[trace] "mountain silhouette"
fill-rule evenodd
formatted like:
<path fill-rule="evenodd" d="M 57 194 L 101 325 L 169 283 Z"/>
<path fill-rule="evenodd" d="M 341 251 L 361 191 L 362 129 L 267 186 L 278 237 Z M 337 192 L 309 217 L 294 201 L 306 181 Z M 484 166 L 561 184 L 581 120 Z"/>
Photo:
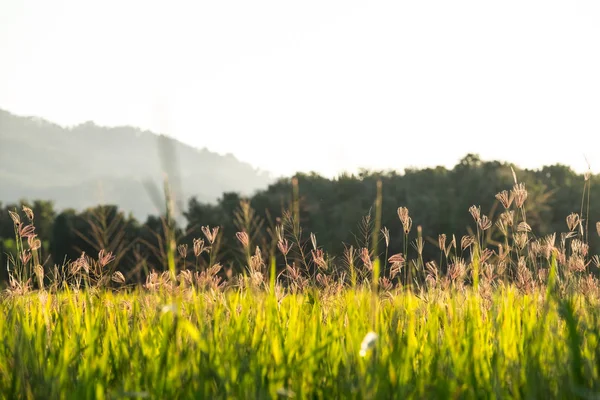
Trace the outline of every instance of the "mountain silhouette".
<path fill-rule="evenodd" d="M 37 117 L 18 116 L 0 109 L 0 202 L 15 202 L 21 199 L 31 200 L 40 199 L 53 201 L 57 209 L 73 208 L 80 210 L 100 204 L 114 204 L 142 221 L 149 215 L 155 215 L 164 212 L 163 184 L 166 173 L 178 204 L 183 208 L 190 197 L 194 196 L 200 201 L 211 203 L 215 201 L 225 192 L 237 192 L 243 195 L 250 195 L 256 190 L 265 188 L 274 181 L 270 175 L 238 160 L 230 154 L 223 156 L 204 149 L 197 149 L 166 136 L 132 127 L 104 127 L 88 122 L 72 127 L 64 127 Z"/>

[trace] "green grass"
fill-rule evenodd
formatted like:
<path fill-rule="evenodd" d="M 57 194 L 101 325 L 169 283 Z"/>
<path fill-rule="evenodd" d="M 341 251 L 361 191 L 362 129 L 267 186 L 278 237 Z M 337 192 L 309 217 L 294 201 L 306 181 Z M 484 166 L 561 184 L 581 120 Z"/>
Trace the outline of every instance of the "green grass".
<path fill-rule="evenodd" d="M 275 296 L 249 289 L 214 293 L 189 291 L 171 294 L 138 290 L 128 293 L 107 291 L 39 293 L 4 298 L 0 305 L 0 393 L 3 398 L 122 398 L 143 397 L 159 399 L 198 398 L 338 398 L 589 398 L 597 396 L 600 361 L 598 299 L 579 295 L 558 299 L 549 290 L 524 294 L 509 286 L 488 297 L 466 291 L 435 290 L 419 295 L 406 292 L 386 293 L 374 299 L 370 290 L 345 290 L 331 296 L 310 291 L 302 295 Z M 375 345 L 363 358 L 359 354 L 362 340 L 370 330 L 378 335 Z"/>

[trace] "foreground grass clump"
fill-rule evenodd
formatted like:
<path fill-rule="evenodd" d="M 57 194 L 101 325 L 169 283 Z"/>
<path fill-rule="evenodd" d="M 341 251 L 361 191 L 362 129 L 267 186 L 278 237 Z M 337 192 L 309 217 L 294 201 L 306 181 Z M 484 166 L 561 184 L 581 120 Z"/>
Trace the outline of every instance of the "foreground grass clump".
<path fill-rule="evenodd" d="M 548 291 L 523 294 L 509 286 L 486 298 L 469 291 L 433 291 L 419 295 L 403 292 L 373 297 L 369 290 L 346 290 L 330 296 L 311 291 L 283 296 L 247 290 L 213 293 L 189 291 L 176 294 L 151 293 L 142 291 L 113 293 L 109 291 L 42 293 L 3 298 L 0 309 L 0 395 L 4 398 L 249 398 L 559 398 L 591 397 L 598 391 L 600 355 L 597 299 L 578 296 L 560 299 Z M 365 353 L 361 353 L 362 341 L 371 330 L 377 334 Z"/>

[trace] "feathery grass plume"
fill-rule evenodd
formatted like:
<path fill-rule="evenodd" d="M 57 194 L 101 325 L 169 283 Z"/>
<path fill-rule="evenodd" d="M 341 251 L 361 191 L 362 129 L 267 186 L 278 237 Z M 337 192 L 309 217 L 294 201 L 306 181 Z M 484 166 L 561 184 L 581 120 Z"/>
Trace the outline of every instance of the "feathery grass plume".
<path fill-rule="evenodd" d="M 523 221 L 519 223 L 517 227 L 517 232 L 523 232 L 528 233 L 532 231 L 530 225 Z"/>
<path fill-rule="evenodd" d="M 453 247 L 456 251 L 457 246 L 456 237 L 453 233 L 452 238 L 452 240 L 448 246 L 445 250 L 446 259 L 447 258 L 449 257 L 449 254 Z"/>
<path fill-rule="evenodd" d="M 203 239 L 198 238 L 194 238 L 193 241 L 193 250 L 195 257 L 200 257 L 201 254 L 209 251 L 209 247 L 204 246 L 205 243 Z"/>
<path fill-rule="evenodd" d="M 524 256 L 520 256 L 518 260 L 517 267 L 517 285 L 526 293 L 530 293 L 533 288 L 534 283 L 532 274 L 526 264 L 526 260 Z"/>
<path fill-rule="evenodd" d="M 481 220 L 481 215 L 480 206 L 478 206 L 472 205 L 469 209 L 469 211 L 473 218 L 475 222 L 479 224 L 480 218 Z"/>
<path fill-rule="evenodd" d="M 20 226 L 21 224 L 21 219 L 19 214 L 15 212 L 9 210 L 8 212 L 15 226 Z"/>
<path fill-rule="evenodd" d="M 354 288 L 356 287 L 357 279 L 357 275 L 355 265 L 355 250 L 352 245 L 348 246 L 344 245 L 343 257 L 343 261 L 345 265 L 350 273 L 351 287 Z"/>
<path fill-rule="evenodd" d="M 219 230 L 219 226 L 214 227 L 213 226 L 212 231 L 209 226 L 202 226 L 201 229 L 206 238 L 211 245 L 213 245 L 217 237 Z"/>
<path fill-rule="evenodd" d="M 438 237 L 438 245 L 440 249 L 440 250 L 445 251 L 446 245 L 446 235 L 444 234 L 440 234 Z"/>
<path fill-rule="evenodd" d="M 506 189 L 496 194 L 496 198 L 503 206 L 507 211 L 510 207 L 513 201 L 514 197 L 512 192 L 509 193 Z"/>
<path fill-rule="evenodd" d="M 254 255 L 251 258 L 250 267 L 251 271 L 256 272 L 262 272 L 263 269 L 265 265 L 262 256 L 262 254 L 259 247 L 257 246 L 256 246 Z"/>
<path fill-rule="evenodd" d="M 313 250 L 316 250 L 317 248 L 317 243 L 316 236 L 315 234 L 311 232 L 310 236 L 312 247 L 313 245 Z"/>
<path fill-rule="evenodd" d="M 508 236 L 508 228 L 506 224 L 502 218 L 501 218 L 497 220 L 495 224 L 502 234 L 504 237 Z"/>
<path fill-rule="evenodd" d="M 20 224 L 19 227 L 18 232 L 20 237 L 22 238 L 26 238 L 28 239 L 36 236 L 35 232 L 35 228 L 32 224 L 28 225 Z"/>
<path fill-rule="evenodd" d="M 485 248 L 481 253 L 479 259 L 479 260 L 482 264 L 484 263 L 494 254 L 493 251 L 488 248 Z"/>
<path fill-rule="evenodd" d="M 187 244 L 180 244 L 177 248 L 179 254 L 181 258 L 185 259 L 187 258 L 187 254 L 188 248 Z"/>
<path fill-rule="evenodd" d="M 399 207 L 397 211 L 400 220 L 404 230 L 405 235 L 407 235 L 410 233 L 412 226 L 412 219 L 409 215 L 409 211 L 408 208 L 404 207 Z"/>
<path fill-rule="evenodd" d="M 571 213 L 566 219 L 567 226 L 571 232 L 575 231 L 579 225 L 581 221 L 579 215 L 576 213 Z"/>
<path fill-rule="evenodd" d="M 543 246 L 540 240 L 536 240 L 532 242 L 530 242 L 529 254 L 533 259 L 537 258 L 541 253 L 542 255 Z"/>
<path fill-rule="evenodd" d="M 370 256 L 368 248 L 364 247 L 362 249 L 361 247 L 360 257 L 362 261 L 364 266 L 366 267 L 368 271 L 372 271 L 373 269 L 373 265 Z"/>
<path fill-rule="evenodd" d="M 384 240 L 386 244 L 386 248 L 390 247 L 389 246 L 390 240 L 390 236 L 388 228 L 384 226 L 381 230 L 381 232 L 384 238 Z"/>
<path fill-rule="evenodd" d="M 278 248 L 284 257 L 286 257 L 293 246 L 293 243 L 290 244 L 287 239 L 283 238 L 284 239 L 280 239 L 277 244 Z"/>
<path fill-rule="evenodd" d="M 583 257 L 577 254 L 572 254 L 568 259 L 568 270 L 571 272 L 582 272 L 586 270 L 587 265 Z"/>
<path fill-rule="evenodd" d="M 463 281 L 466 274 L 466 265 L 464 259 L 460 258 L 455 258 L 453 263 L 451 263 L 448 269 L 448 275 L 450 279 L 453 283 L 457 283 L 462 284 Z"/>
<path fill-rule="evenodd" d="M 318 268 L 323 269 L 327 269 L 327 263 L 325 259 L 324 258 L 324 253 L 322 249 L 315 249 L 317 250 L 312 250 L 311 253 L 313 258 L 313 262 L 317 265 Z"/>
<path fill-rule="evenodd" d="M 471 235 L 464 235 L 461 239 L 461 250 L 463 251 L 467 248 L 472 246 L 474 243 L 476 239 Z"/>
<path fill-rule="evenodd" d="M 511 227 L 514 225 L 514 211 L 510 210 L 512 211 L 506 211 L 500 214 L 500 218 L 506 226 Z"/>
<path fill-rule="evenodd" d="M 600 236 L 600 221 L 596 223 L 596 225 L 598 236 Z"/>
<path fill-rule="evenodd" d="M 29 220 L 29 221 L 33 223 L 34 219 L 34 213 L 32 209 L 24 205 L 22 206 L 22 210 L 26 215 Z"/>
<path fill-rule="evenodd" d="M 388 261 L 391 265 L 390 272 L 390 278 L 393 279 L 397 276 L 396 275 L 400 273 L 405 262 L 405 258 L 402 253 L 392 255 L 388 260 Z"/>
<path fill-rule="evenodd" d="M 415 239 L 413 247 L 414 247 L 420 257 L 422 257 L 424 246 L 424 241 L 422 235 L 422 228 L 420 225 L 417 227 L 418 235 L 416 239 Z"/>
<path fill-rule="evenodd" d="M 237 232 L 236 235 L 237 238 L 240 242 L 244 248 L 249 247 L 249 238 L 247 233 L 245 232 Z"/>
<path fill-rule="evenodd" d="M 114 272 L 111 278 L 112 281 L 120 284 L 124 284 L 126 281 L 125 277 L 124 276 L 121 272 L 117 271 L 115 272 Z"/>
<path fill-rule="evenodd" d="M 528 240 L 528 236 L 526 232 L 517 232 L 514 236 L 514 241 L 517 246 L 519 250 L 523 250 L 527 244 Z"/>
<path fill-rule="evenodd" d="M 571 243 L 572 254 L 580 255 L 584 257 L 588 256 L 589 249 L 589 245 L 578 239 L 574 239 Z"/>
<path fill-rule="evenodd" d="M 427 274 L 426 279 L 426 283 L 430 285 L 431 286 L 435 286 L 438 282 L 439 281 L 438 274 L 438 268 L 435 263 L 435 261 L 430 261 L 426 263 L 425 267 Z"/>
<path fill-rule="evenodd" d="M 112 252 L 107 252 L 103 249 L 101 249 L 98 254 L 98 262 L 101 268 L 103 268 L 111 262 L 115 260 L 115 257 Z"/>
<path fill-rule="evenodd" d="M 484 231 L 488 229 L 492 226 L 492 222 L 491 221 L 486 215 L 482 215 L 478 222 L 478 224 L 482 231 Z"/>
<path fill-rule="evenodd" d="M 37 238 L 37 235 L 32 235 L 27 238 L 28 245 L 31 250 L 33 251 L 37 250 L 41 248 L 41 243 L 40 239 Z"/>
<path fill-rule="evenodd" d="M 523 183 L 518 183 L 513 186 L 512 193 L 514 198 L 515 206 L 518 208 L 522 208 L 526 199 L 527 199 L 528 195 L 528 193 Z"/>
<path fill-rule="evenodd" d="M 28 264 L 31 259 L 32 255 L 31 250 L 25 250 L 21 252 L 20 257 L 22 264 L 24 265 Z"/>

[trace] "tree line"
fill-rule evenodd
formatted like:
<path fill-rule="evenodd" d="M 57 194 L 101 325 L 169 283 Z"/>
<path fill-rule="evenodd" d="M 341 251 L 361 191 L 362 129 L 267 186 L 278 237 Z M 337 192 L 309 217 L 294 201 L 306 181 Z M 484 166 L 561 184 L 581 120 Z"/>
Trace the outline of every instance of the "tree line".
<path fill-rule="evenodd" d="M 357 174 L 343 174 L 333 180 L 311 173 L 282 179 L 246 199 L 234 192 L 224 193 L 216 204 L 203 203 L 194 198 L 189 199 L 178 223 L 171 225 L 167 215 L 152 216 L 141 222 L 123 212 L 115 205 L 101 205 L 79 212 L 72 209 L 55 210 L 53 203 L 47 200 L 23 201 L 18 204 L 0 204 L 0 262 L 3 267 L 0 279 L 5 280 L 15 254 L 15 228 L 8 211 L 21 210 L 24 204 L 33 211 L 36 234 L 41 241 L 42 267 L 49 269 L 77 259 L 83 253 L 93 256 L 103 249 L 113 253 L 113 266 L 123 273 L 129 283 L 143 282 L 151 271 L 163 271 L 168 268 L 166 231 L 173 228 L 177 245 L 177 265 L 181 268 L 204 268 L 215 261 L 224 266 L 224 273 L 241 273 L 249 258 L 240 242 L 239 232 L 246 232 L 252 248 L 259 247 L 264 255 L 277 257 L 277 269 L 285 268 L 286 263 L 296 262 L 300 265 L 310 257 L 310 247 L 315 244 L 326 253 L 328 262 L 341 262 L 349 247 L 373 249 L 380 257 L 407 251 L 406 243 L 421 234 L 424 240 L 423 259 L 435 260 L 440 258 L 439 234 L 456 240 L 476 230 L 469 208 L 474 205 L 481 207 L 481 212 L 495 222 L 502 209 L 497 193 L 513 188 L 515 178 L 526 186 L 527 222 L 536 236 L 568 231 L 565 218 L 574 212 L 580 215 L 591 254 L 600 254 L 600 242 L 596 233 L 596 221 L 600 221 L 599 176 L 578 174 L 568 167 L 561 165 L 545 166 L 538 170 L 512 169 L 509 164 L 496 161 L 483 161 L 476 155 L 468 154 L 453 168 L 408 169 L 403 172 L 362 171 Z M 286 255 L 276 247 L 283 226 L 291 241 L 302 244 Z M 486 232 L 486 242 L 492 249 L 501 239 L 499 230 L 494 226 Z M 405 207 L 410 215 L 411 228 L 400 222 L 398 207 Z"/>

